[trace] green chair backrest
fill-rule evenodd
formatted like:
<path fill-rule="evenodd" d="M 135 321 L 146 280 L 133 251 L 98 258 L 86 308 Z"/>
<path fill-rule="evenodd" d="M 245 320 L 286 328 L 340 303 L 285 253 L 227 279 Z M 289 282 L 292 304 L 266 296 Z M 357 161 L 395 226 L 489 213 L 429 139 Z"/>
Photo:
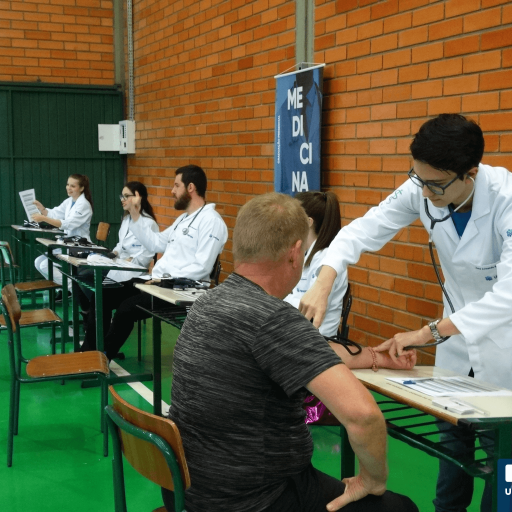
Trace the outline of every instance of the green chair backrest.
<path fill-rule="evenodd" d="M 15 362 L 19 361 L 21 356 L 19 342 L 20 344 L 20 336 L 15 334 L 19 327 L 19 323 L 21 316 L 21 309 L 14 286 L 11 283 L 1 289 L 1 308 L 8 333 L 8 343 L 10 370 L 12 377 L 20 375 L 20 365 Z"/>
<path fill-rule="evenodd" d="M 2 289 L 6 284 L 7 280 L 5 274 L 6 267 L 8 268 L 9 274 L 9 282 L 15 285 L 15 270 L 13 256 L 8 243 L 6 242 L 0 241 L 0 274 Z"/>
<path fill-rule="evenodd" d="M 126 507 L 121 449 L 129 462 L 138 472 L 158 485 L 174 492 L 176 512 L 181 512 L 185 510 L 184 497 L 184 490 L 190 486 L 190 478 L 185 458 L 181 437 L 176 425 L 169 419 L 151 414 L 136 408 L 121 398 L 111 385 L 109 389 L 113 404 L 106 407 L 108 425 L 113 441 L 114 455 L 113 459 L 116 512 L 126 512 Z"/>

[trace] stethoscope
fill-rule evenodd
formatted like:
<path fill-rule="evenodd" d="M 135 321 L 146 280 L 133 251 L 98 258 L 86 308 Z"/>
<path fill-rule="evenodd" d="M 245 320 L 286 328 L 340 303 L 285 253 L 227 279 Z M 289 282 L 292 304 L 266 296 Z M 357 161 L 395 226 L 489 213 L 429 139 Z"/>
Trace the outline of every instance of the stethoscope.
<path fill-rule="evenodd" d="M 196 214 L 192 219 L 189 225 L 181 230 L 184 235 L 187 235 L 189 232 L 190 228 L 195 220 L 201 212 L 206 205 L 206 203 L 205 203 Z M 173 232 L 176 231 L 177 227 L 181 224 L 181 222 L 187 218 L 188 217 L 183 217 L 174 229 Z"/>
<path fill-rule="evenodd" d="M 432 216 L 429 211 L 427 198 L 424 199 L 424 204 L 425 212 L 431 223 L 429 231 L 429 248 L 432 264 L 439 284 L 452 312 L 455 313 L 454 307 L 442 281 L 435 259 L 433 248 L 434 244 L 433 239 L 433 230 L 436 223 L 444 222 L 452 217 L 452 215 L 462 208 L 473 196 L 475 191 L 475 182 L 474 178 L 468 175 L 467 177 L 473 181 L 473 187 L 471 192 L 467 198 L 456 208 L 452 210 L 445 216 L 443 218 L 437 219 Z M 412 345 L 404 347 L 404 350 L 407 350 L 417 348 L 423 348 L 435 346 L 445 342 L 451 336 L 446 336 L 441 340 L 421 345 Z"/>

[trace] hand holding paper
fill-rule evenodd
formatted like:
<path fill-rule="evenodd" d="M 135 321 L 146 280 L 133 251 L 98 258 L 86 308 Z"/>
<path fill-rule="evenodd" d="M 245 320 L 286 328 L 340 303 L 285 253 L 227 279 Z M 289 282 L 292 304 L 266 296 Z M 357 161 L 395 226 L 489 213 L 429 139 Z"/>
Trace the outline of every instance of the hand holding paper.
<path fill-rule="evenodd" d="M 32 220 L 34 215 L 39 215 L 39 208 L 33 203 L 36 201 L 35 196 L 35 189 L 28 189 L 30 190 L 21 191 L 19 192 L 20 198 L 22 203 L 28 220 Z"/>

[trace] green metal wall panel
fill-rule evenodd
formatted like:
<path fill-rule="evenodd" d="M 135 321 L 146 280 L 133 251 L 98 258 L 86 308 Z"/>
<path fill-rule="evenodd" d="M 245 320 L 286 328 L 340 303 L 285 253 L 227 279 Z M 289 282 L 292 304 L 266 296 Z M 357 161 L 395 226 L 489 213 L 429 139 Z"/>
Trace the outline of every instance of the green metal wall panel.
<path fill-rule="evenodd" d="M 98 146 L 97 124 L 116 124 L 123 119 L 122 94 L 114 89 L 50 86 L 0 83 L 0 240 L 10 240 L 12 233 L 11 224 L 22 224 L 25 215 L 17 192 L 34 187 L 37 199 L 48 207 L 57 206 L 67 197 L 65 187 L 68 176 L 74 173 L 86 174 L 90 179 L 94 208 L 91 230 L 91 234 L 94 239 L 98 222 L 108 222 L 112 225 L 111 234 L 107 243 L 112 246 L 116 243 L 122 212 L 118 197 L 124 182 L 124 157 L 114 152 L 99 152 Z"/>

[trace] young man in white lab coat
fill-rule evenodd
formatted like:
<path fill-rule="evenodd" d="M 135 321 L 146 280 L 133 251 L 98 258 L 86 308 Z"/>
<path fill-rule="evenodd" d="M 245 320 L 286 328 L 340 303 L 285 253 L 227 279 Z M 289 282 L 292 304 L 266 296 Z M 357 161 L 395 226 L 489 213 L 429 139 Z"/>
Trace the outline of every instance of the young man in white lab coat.
<path fill-rule="evenodd" d="M 227 238 L 227 228 L 222 218 L 215 210 L 215 203 L 207 204 L 205 198 L 207 179 L 203 169 L 195 165 L 188 165 L 177 169 L 175 181 L 172 193 L 175 199 L 175 209 L 184 211 L 169 228 L 158 234 L 148 229 L 145 224 L 140 222 L 137 215 L 132 215 L 131 231 L 144 247 L 154 253 L 163 252 L 163 256 L 156 263 L 147 284 L 158 282 L 162 277 L 185 278 L 196 280 L 208 280 L 216 259 L 222 250 Z M 131 286 L 127 291 L 127 297 L 118 307 L 110 328 L 104 339 L 104 345 L 108 359 L 114 358 L 132 331 L 135 320 L 150 317 L 137 306 L 141 305 L 147 309 L 151 308 L 151 296 Z"/>
<path fill-rule="evenodd" d="M 321 324 L 332 283 L 339 272 L 344 272 L 349 264 L 356 263 L 363 252 L 379 250 L 403 228 L 420 218 L 436 246 L 445 280 L 444 318 L 432 321 L 419 330 L 398 334 L 378 347 L 375 351 L 388 351 L 392 357 L 403 354 L 405 346 L 425 344 L 433 339 L 450 338 L 437 347 L 436 365 L 498 385 L 512 389 L 512 204 L 512 175 L 504 168 L 481 164 L 484 147 L 483 133 L 478 125 L 458 114 L 442 114 L 425 123 L 415 136 L 411 146 L 413 165 L 407 182 L 376 207 L 341 230 L 331 245 L 316 283 L 301 301 L 300 310 L 317 325 Z M 471 501 L 473 486 L 472 478 L 448 462 L 442 460 L 435 503 L 436 512 L 464 511 Z M 491 488 L 486 486 L 481 511 L 491 510 Z M 434 224 L 430 217 L 441 220 Z"/>

